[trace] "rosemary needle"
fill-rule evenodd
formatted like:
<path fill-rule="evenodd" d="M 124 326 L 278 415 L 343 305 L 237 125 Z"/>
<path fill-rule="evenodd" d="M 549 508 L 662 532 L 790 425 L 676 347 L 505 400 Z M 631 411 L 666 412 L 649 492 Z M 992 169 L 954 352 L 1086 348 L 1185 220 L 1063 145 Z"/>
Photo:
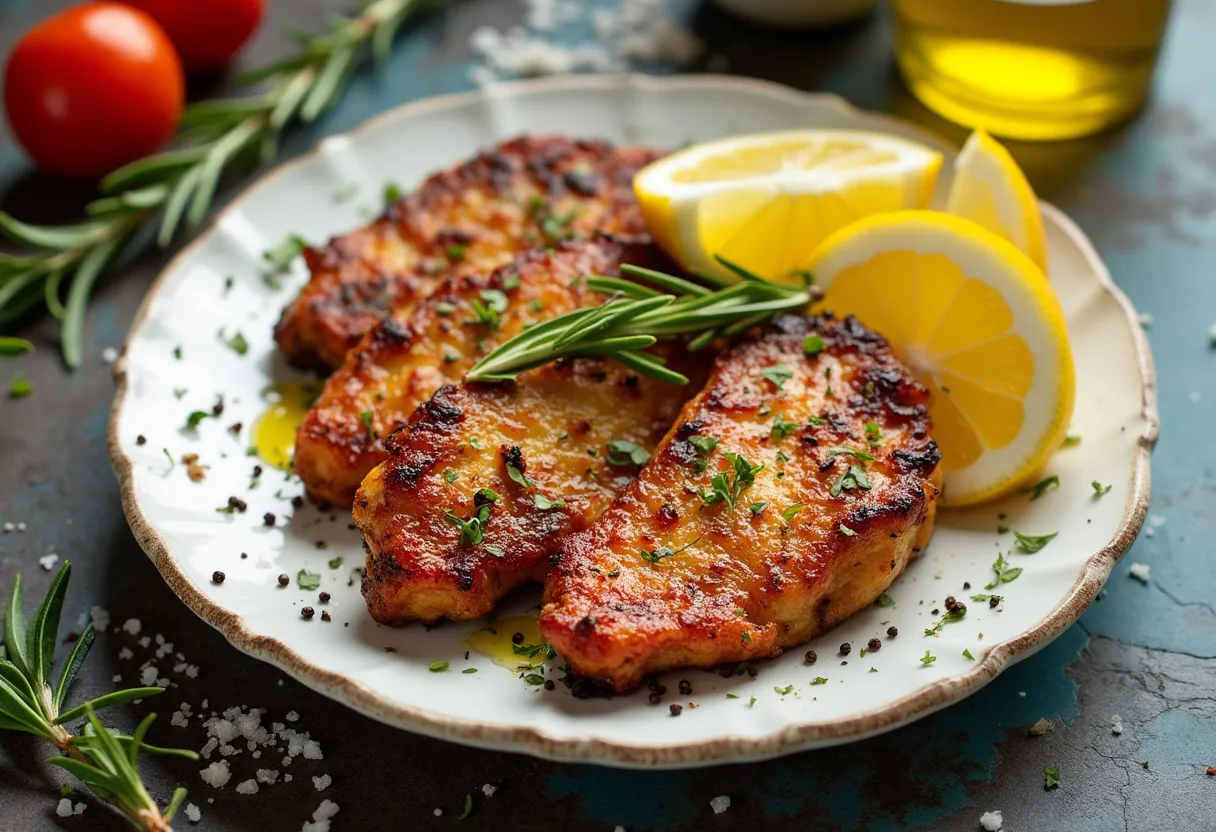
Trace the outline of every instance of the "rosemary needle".
<path fill-rule="evenodd" d="M 81 337 L 86 307 L 92 289 L 104 271 L 138 245 L 140 228 L 159 216 L 156 240 L 161 247 L 168 245 L 183 226 L 194 231 L 208 213 L 224 172 L 274 159 L 282 132 L 294 122 L 311 123 L 339 99 L 367 45 L 378 64 L 386 60 L 395 34 L 410 15 L 427 5 L 429 0 L 368 0 L 352 18 L 337 18 L 327 33 L 294 35 L 300 46 L 298 54 L 240 76 L 239 83 L 266 82 L 266 90 L 238 98 L 206 101 L 190 106 L 183 115 L 180 147 L 137 160 L 111 173 L 99 184 L 104 195 L 87 206 L 88 219 L 71 226 L 43 226 L 24 223 L 0 211 L 0 235 L 32 249 L 24 255 L 0 254 L 0 330 L 10 326 L 31 310 L 44 305 L 61 323 L 61 349 L 66 366 L 77 367 L 82 359 Z M 5 355 L 13 346 L 5 343 Z"/>
<path fill-rule="evenodd" d="M 685 376 L 665 366 L 662 357 L 640 351 L 660 340 L 695 334 L 688 346 L 690 350 L 703 347 L 719 335 L 734 335 L 780 312 L 803 310 L 812 300 L 808 291 L 752 278 L 713 291 L 671 275 L 625 265 L 621 273 L 681 294 L 666 294 L 620 278 L 590 277 L 585 281 L 591 290 L 616 296 L 600 306 L 576 310 L 535 325 L 497 347 L 466 374 L 467 381 L 501 381 L 514 379 L 518 373 L 564 358 L 597 355 L 613 358 L 641 374 L 669 383 L 687 384 Z"/>

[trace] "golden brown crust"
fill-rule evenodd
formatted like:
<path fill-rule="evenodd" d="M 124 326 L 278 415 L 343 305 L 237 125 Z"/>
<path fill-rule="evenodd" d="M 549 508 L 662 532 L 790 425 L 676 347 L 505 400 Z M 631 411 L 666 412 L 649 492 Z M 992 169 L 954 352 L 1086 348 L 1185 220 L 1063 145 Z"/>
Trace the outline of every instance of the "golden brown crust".
<path fill-rule="evenodd" d="M 937 446 L 929 434 L 927 391 L 913 380 L 882 339 L 853 320 L 788 316 L 718 357 L 706 388 L 689 402 L 636 481 L 587 531 L 568 537 L 547 578 L 540 632 L 576 672 L 620 692 L 632 688 L 648 673 L 676 666 L 705 666 L 771 657 L 826 630 L 874 600 L 929 540 L 940 479 Z M 765 467 L 731 507 L 724 501 L 705 505 L 699 490 L 712 489 L 711 478 L 731 468 L 727 451 Z M 803 351 L 805 338 L 819 334 L 826 347 L 813 358 Z M 791 374 L 779 387 L 763 374 L 778 366 Z M 715 437 L 718 443 L 706 456 L 694 437 Z M 874 457 L 872 462 L 838 451 L 844 447 Z M 852 464 L 861 469 L 861 477 L 844 478 Z M 795 503 L 804 506 L 795 515 L 783 516 Z"/>
<path fill-rule="evenodd" d="M 355 499 L 354 516 L 368 551 L 363 590 L 372 617 L 382 623 L 474 619 L 490 612 L 499 598 L 521 582 L 543 579 L 551 555 L 568 533 L 585 528 L 631 482 L 639 467 L 610 452 L 607 443 L 623 439 L 649 451 L 660 440 L 703 375 L 681 349 L 667 344 L 660 351 L 694 382 L 680 387 L 641 377 L 614 361 L 596 358 L 557 362 L 520 375 L 516 383 L 446 386 L 416 412 L 408 426 L 388 438 L 389 458 L 366 478 Z M 462 543 L 460 530 L 447 513 L 468 521 L 483 505 L 490 505 L 481 544 Z M 490 489 L 498 498 L 489 503 L 481 489 Z M 527 484 L 511 476 L 510 465 Z M 565 505 L 549 507 L 549 501 L 559 500 Z"/>
<path fill-rule="evenodd" d="M 559 243 L 555 248 L 526 250 L 502 269 L 452 278 L 430 297 L 400 307 L 389 317 L 374 326 L 361 344 L 349 353 L 342 367 L 327 380 L 323 391 L 297 431 L 294 466 L 311 497 L 349 506 L 363 477 L 387 457 L 383 439 L 407 421 L 418 406 L 445 384 L 458 383 L 466 371 L 493 347 L 519 333 L 526 325 L 605 300 L 575 278 L 591 274 L 617 274 L 623 262 L 668 269 L 667 261 L 645 237 L 622 241 L 597 234 L 593 240 Z M 475 323 L 474 303 L 484 304 L 484 291 L 501 292 L 508 304 L 493 327 Z"/>
<path fill-rule="evenodd" d="M 524 136 L 504 143 L 468 162 L 429 177 L 414 193 L 404 196 L 373 223 L 332 240 L 325 246 L 304 251 L 311 278 L 298 297 L 285 308 L 274 336 L 293 364 L 321 368 L 336 368 L 364 334 L 392 308 L 428 294 L 449 277 L 490 271 L 503 265 L 524 248 L 554 243 L 571 235 L 589 236 L 594 231 L 627 235 L 646 233 L 631 189 L 633 174 L 660 154 L 640 147 L 615 148 L 607 142 Z"/>

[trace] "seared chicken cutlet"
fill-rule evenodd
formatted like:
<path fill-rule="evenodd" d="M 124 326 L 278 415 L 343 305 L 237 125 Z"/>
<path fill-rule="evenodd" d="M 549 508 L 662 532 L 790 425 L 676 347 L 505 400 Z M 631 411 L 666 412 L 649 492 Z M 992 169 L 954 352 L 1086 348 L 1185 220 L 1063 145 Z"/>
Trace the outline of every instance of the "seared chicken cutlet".
<path fill-rule="evenodd" d="M 332 240 L 324 248 L 306 249 L 304 256 L 312 277 L 297 299 L 284 310 L 274 336 L 294 364 L 326 369 L 340 366 L 347 351 L 390 310 L 431 293 L 448 277 L 490 271 L 503 265 L 522 250 L 597 231 L 627 235 L 646 233 L 630 184 L 635 172 L 659 156 L 657 151 L 634 147 L 616 148 L 605 142 L 526 136 L 506 142 L 468 162 L 429 177 L 416 191 L 398 200 L 371 224 Z"/>
<path fill-rule="evenodd" d="M 401 308 L 375 326 L 361 344 L 346 357 L 343 367 L 328 379 L 323 391 L 297 431 L 294 466 L 312 498 L 349 505 L 362 479 L 387 456 L 383 439 L 408 420 L 415 409 L 443 385 L 458 382 L 469 368 L 486 353 L 532 324 L 579 308 L 604 302 L 607 296 L 590 291 L 579 277 L 591 274 L 617 275 L 623 263 L 665 268 L 667 261 L 644 237 L 625 242 L 598 235 L 594 240 L 559 243 L 556 248 L 528 250 L 497 271 L 454 277 L 428 298 Z"/>
<path fill-rule="evenodd" d="M 886 341 L 851 318 L 783 316 L 761 333 L 719 355 L 705 388 L 688 403 L 637 479 L 591 528 L 566 539 L 547 576 L 540 625 L 542 636 L 580 674 L 618 692 L 631 689 L 647 674 L 678 666 L 709 666 L 771 657 L 828 629 L 875 600 L 930 539 L 940 481 L 938 448 L 929 434 L 928 393 L 894 357 Z"/>
<path fill-rule="evenodd" d="M 516 382 L 445 387 L 420 408 L 407 427 L 388 437 L 389 459 L 367 477 L 355 498 L 354 517 L 368 552 L 362 589 L 372 616 L 381 623 L 472 619 L 488 614 L 503 595 L 526 580 L 541 581 L 566 535 L 585 528 L 627 487 L 705 374 L 680 347 L 669 344 L 654 348 L 676 369 L 689 375 L 694 383 L 680 387 L 640 376 L 611 359 L 593 358 L 566 360 L 523 373 Z"/>

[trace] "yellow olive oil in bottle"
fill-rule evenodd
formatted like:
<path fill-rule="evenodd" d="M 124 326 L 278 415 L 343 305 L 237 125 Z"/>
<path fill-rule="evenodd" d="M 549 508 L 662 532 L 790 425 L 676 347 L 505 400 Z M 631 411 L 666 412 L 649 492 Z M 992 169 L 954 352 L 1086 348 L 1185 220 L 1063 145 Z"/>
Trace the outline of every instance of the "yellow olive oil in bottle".
<path fill-rule="evenodd" d="M 929 108 L 953 121 L 1008 137 L 1035 140 L 1066 139 L 1095 132 L 1128 116 L 1144 103 L 1169 11 L 1170 0 L 893 0 L 897 62 L 911 91 Z"/>

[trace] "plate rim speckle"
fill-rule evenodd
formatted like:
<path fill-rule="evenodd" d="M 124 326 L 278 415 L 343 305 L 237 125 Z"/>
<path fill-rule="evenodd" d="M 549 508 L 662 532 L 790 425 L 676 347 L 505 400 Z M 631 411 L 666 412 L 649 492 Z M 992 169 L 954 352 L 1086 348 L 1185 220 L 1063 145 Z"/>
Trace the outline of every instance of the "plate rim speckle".
<path fill-rule="evenodd" d="M 312 688 L 382 722 L 438 738 L 565 761 L 589 761 L 626 767 L 672 767 L 769 758 L 807 748 L 853 741 L 888 730 L 938 710 L 978 690 L 1009 665 L 1043 647 L 1070 626 L 1091 603 L 1137 535 L 1147 513 L 1150 490 L 1150 457 L 1159 433 L 1155 372 L 1148 342 L 1130 300 L 1115 284 L 1091 242 L 1069 217 L 1050 204 L 1040 203 L 1046 218 L 1070 238 L 1093 269 L 1103 291 L 1118 303 L 1126 318 L 1136 352 L 1144 427 L 1137 439 L 1128 495 L 1115 536 L 1089 557 L 1073 585 L 1049 613 L 1033 627 L 991 649 L 967 671 L 926 685 L 912 694 L 861 714 L 829 722 L 790 724 L 759 738 L 733 736 L 644 747 L 605 739 L 554 737 L 537 725 L 499 726 L 445 715 L 393 701 L 341 674 L 310 662 L 282 641 L 250 631 L 239 614 L 225 610 L 195 587 L 138 501 L 134 479 L 134 463 L 119 440 L 118 421 L 128 394 L 127 344 L 114 367 L 116 390 L 107 430 L 108 454 L 119 482 L 124 513 L 134 536 L 174 593 L 198 616 L 221 632 L 237 649 L 282 668 Z M 658 77 L 631 75 L 573 76 L 495 84 L 485 89 L 410 102 L 374 117 L 341 136 L 359 133 L 436 110 L 490 98 L 501 99 L 560 90 L 609 90 L 633 87 L 660 91 L 691 87 L 724 88 L 805 103 L 816 100 L 852 114 L 860 111 L 831 93 L 807 93 L 764 81 L 712 75 Z M 157 295 L 180 262 L 208 240 L 224 218 L 268 182 L 290 172 L 319 153 L 330 136 L 309 151 L 270 169 L 254 180 L 209 221 L 209 225 L 167 263 L 148 290 L 131 323 L 127 342 L 138 333 Z M 892 117 L 866 112 L 866 116 L 896 123 L 907 133 L 909 125 Z"/>

